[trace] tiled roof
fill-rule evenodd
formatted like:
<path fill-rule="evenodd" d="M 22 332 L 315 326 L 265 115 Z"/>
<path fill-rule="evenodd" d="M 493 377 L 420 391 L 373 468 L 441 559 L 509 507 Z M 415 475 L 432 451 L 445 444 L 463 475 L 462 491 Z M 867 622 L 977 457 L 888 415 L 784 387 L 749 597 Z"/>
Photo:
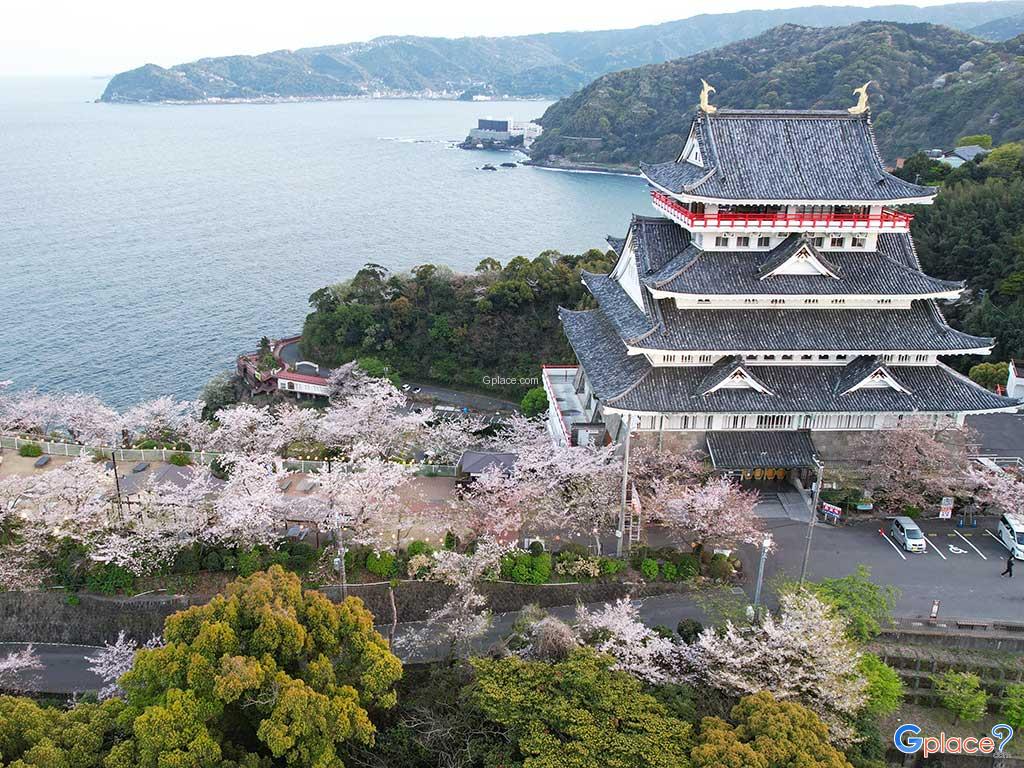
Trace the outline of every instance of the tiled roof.
<path fill-rule="evenodd" d="M 609 235 L 605 238 L 609 245 L 617 254 L 621 256 L 627 238 L 619 238 Z"/>
<path fill-rule="evenodd" d="M 909 235 L 888 233 L 879 236 L 877 252 L 838 251 L 829 253 L 825 262 L 833 267 L 840 279 L 819 275 L 775 275 L 761 279 L 765 266 L 787 258 L 801 242 L 802 236 L 794 234 L 770 252 L 704 251 L 692 245 L 643 281 L 646 285 L 669 293 L 719 295 L 806 295 L 817 294 L 840 295 L 922 295 L 961 290 L 964 283 L 931 278 L 917 269 Z"/>
<path fill-rule="evenodd" d="M 605 274 L 598 274 L 581 271 L 581 277 L 587 288 L 597 301 L 603 313 L 615 328 L 622 339 L 633 339 L 646 333 L 651 327 L 651 323 L 644 311 L 639 308 L 616 280 Z"/>
<path fill-rule="evenodd" d="M 687 250 L 690 245 L 690 233 L 674 222 L 663 217 L 642 216 L 634 214 L 629 230 L 633 238 L 633 247 L 636 254 L 638 274 L 641 278 L 659 271 L 670 261 Z"/>
<path fill-rule="evenodd" d="M 722 358 L 708 370 L 707 376 L 699 383 L 695 391 L 696 394 L 702 394 L 719 386 L 738 370 L 765 389 L 769 389 L 744 362 L 740 356 L 736 355 Z"/>
<path fill-rule="evenodd" d="M 602 400 L 618 395 L 636 383 L 650 367 L 644 356 L 630 356 L 616 330 L 600 310 L 576 311 L 559 308 L 559 316 L 567 337 L 587 375 L 588 380 L 598 398 Z"/>
<path fill-rule="evenodd" d="M 972 336 L 949 327 L 932 300 L 915 301 L 909 309 L 678 309 L 670 299 L 660 302 L 660 322 L 653 332 L 631 341 L 631 345 L 646 349 L 692 351 L 717 350 L 728 352 L 763 351 L 847 350 L 868 351 L 930 350 L 946 352 L 991 347 L 993 339 Z"/>
<path fill-rule="evenodd" d="M 758 377 L 773 394 L 766 394 L 753 389 L 722 388 L 706 395 L 695 394 L 708 371 L 708 367 L 651 367 L 639 381 L 619 396 L 604 400 L 605 404 L 616 409 L 650 412 L 751 412 L 755 413 L 832 412 L 947 412 L 980 411 L 1014 407 L 1018 401 L 996 395 L 942 364 L 929 366 L 893 366 L 888 371 L 908 392 L 887 388 L 866 388 L 843 394 L 837 393 L 837 382 L 849 373 L 841 366 L 755 366 Z M 592 364 L 582 363 L 589 379 Z"/>
<path fill-rule="evenodd" d="M 759 278 L 764 278 L 783 265 L 799 251 L 803 248 L 820 263 L 820 265 L 833 274 L 829 276 L 837 280 L 841 271 L 839 267 L 824 256 L 815 248 L 811 239 L 802 235 L 791 235 L 769 253 L 769 257 L 760 264 L 757 274 Z M 779 275 L 784 278 L 790 275 Z"/>
<path fill-rule="evenodd" d="M 863 355 L 856 358 L 844 367 L 844 375 L 836 381 L 835 390 L 836 394 L 842 394 L 848 392 L 880 369 L 891 375 L 893 371 L 888 367 L 876 356 Z"/>
<path fill-rule="evenodd" d="M 808 431 L 781 431 L 766 430 L 757 432 L 734 431 L 728 432 L 719 431 L 706 433 L 708 453 L 715 468 L 733 470 L 766 467 L 798 468 L 815 466 L 816 450 Z"/>
<path fill-rule="evenodd" d="M 909 183 L 886 172 L 881 164 L 867 114 L 851 115 L 847 111 L 719 110 L 712 115 L 698 111 L 693 123 L 705 168 L 683 162 L 641 164 L 641 170 L 655 184 L 672 192 L 725 200 L 862 201 L 883 201 L 932 197 L 937 190 Z"/>

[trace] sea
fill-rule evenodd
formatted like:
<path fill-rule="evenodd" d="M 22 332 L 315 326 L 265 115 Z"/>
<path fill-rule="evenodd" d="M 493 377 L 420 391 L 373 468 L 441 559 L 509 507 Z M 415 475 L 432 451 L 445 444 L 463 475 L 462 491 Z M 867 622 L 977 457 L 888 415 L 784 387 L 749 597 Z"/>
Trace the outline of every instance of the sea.
<path fill-rule="evenodd" d="M 506 153 L 461 150 L 454 146 L 481 117 L 528 119 L 540 116 L 549 103 L 532 101 L 471 103 L 427 100 L 374 100 L 265 104 L 179 105 L 117 105 L 94 103 L 106 81 L 104 79 L 0 79 L 0 381 L 12 380 L 15 388 L 94 393 L 118 408 L 163 394 L 192 399 L 216 373 L 233 367 L 237 354 L 254 349 L 259 338 L 300 332 L 312 291 L 349 278 L 368 261 L 400 273 L 425 262 L 470 271 L 484 258 L 532 257 L 549 248 L 572 254 L 605 245 L 606 234 L 623 235 L 632 213 L 650 211 L 645 183 L 635 177 L 517 167 L 484 172 L 481 165 L 523 159 Z"/>

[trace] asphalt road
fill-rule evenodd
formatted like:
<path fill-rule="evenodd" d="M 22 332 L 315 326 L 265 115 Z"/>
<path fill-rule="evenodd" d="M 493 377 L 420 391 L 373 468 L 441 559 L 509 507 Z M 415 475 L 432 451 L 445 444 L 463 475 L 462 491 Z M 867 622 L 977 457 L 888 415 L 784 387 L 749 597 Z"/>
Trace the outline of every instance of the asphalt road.
<path fill-rule="evenodd" d="M 881 526 L 887 534 L 887 525 L 877 522 L 838 527 L 817 524 L 813 534 L 809 579 L 846 576 L 860 564 L 870 566 L 874 582 L 896 586 L 900 593 L 894 614 L 905 617 L 928 617 L 934 599 L 939 599 L 941 618 L 1018 619 L 1024 615 L 1024 562 L 1018 563 L 1015 579 L 1000 578 L 1008 553 L 994 538 L 995 518 L 982 518 L 976 528 L 958 529 L 953 521 L 922 521 L 929 546 L 925 554 L 904 553 L 878 531 Z M 100 680 L 87 669 L 86 655 L 95 650 L 85 646 L 36 645 L 46 668 L 37 674 L 36 689 L 56 693 L 96 690 Z M 782 519 L 767 520 L 776 544 L 766 563 L 766 600 L 771 603 L 771 587 L 784 578 L 798 578 L 807 528 L 805 524 Z M 678 594 L 646 598 L 636 601 L 643 620 L 650 625 L 662 624 L 673 628 L 684 617 L 705 621 L 704 601 Z M 742 590 L 726 591 L 725 599 L 736 605 L 752 601 L 758 554 L 752 549 L 743 553 L 746 569 Z M 477 645 L 483 649 L 508 633 L 516 614 L 497 614 L 492 629 Z M 397 651 L 405 660 L 420 660 L 445 653 L 443 647 L 423 642 Z M 423 624 L 410 623 L 399 626 L 398 639 L 423 630 Z M 565 606 L 549 611 L 567 620 L 575 614 L 576 606 Z M 0 644 L 0 655 L 24 646 L 16 644 Z"/>

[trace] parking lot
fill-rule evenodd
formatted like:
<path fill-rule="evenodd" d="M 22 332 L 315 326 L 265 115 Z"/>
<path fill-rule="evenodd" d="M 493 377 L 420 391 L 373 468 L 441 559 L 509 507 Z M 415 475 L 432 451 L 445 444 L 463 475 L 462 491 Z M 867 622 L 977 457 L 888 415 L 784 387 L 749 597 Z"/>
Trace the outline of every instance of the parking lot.
<path fill-rule="evenodd" d="M 810 578 L 838 577 L 851 573 L 859 563 L 870 566 L 874 582 L 895 585 L 901 593 L 894 613 L 902 616 L 927 617 L 936 598 L 940 600 L 940 616 L 951 618 L 996 619 L 1024 618 L 1024 561 L 1017 561 L 1013 579 L 1000 578 L 1009 554 L 996 537 L 997 518 L 979 518 L 977 527 L 957 528 L 955 515 L 952 520 L 917 521 L 925 535 L 926 551 L 922 553 L 905 552 L 890 536 L 888 521 L 874 521 L 842 526 L 817 525 L 812 541 Z M 804 549 L 806 526 L 786 521 L 779 521 L 771 527 L 778 546 L 769 558 L 766 568 L 767 578 L 782 575 L 798 577 Z M 748 556 L 748 562 L 757 562 Z"/>

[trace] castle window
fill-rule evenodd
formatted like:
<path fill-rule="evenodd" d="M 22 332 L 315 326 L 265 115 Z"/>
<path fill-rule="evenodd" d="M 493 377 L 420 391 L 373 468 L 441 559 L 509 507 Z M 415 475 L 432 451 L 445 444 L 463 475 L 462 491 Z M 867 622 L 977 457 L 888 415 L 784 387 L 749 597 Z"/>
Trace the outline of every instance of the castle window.
<path fill-rule="evenodd" d="M 852 236 L 851 241 L 851 248 L 862 248 L 866 247 L 866 237 L 862 236 Z"/>
<path fill-rule="evenodd" d="M 818 304 L 820 300 L 816 299 L 805 299 L 803 304 L 811 305 Z"/>
<path fill-rule="evenodd" d="M 843 236 L 832 236 L 830 242 L 830 246 L 833 248 L 839 248 L 843 247 L 845 239 Z"/>
<path fill-rule="evenodd" d="M 739 236 L 737 239 L 737 247 L 746 248 L 750 246 L 750 240 L 749 236 Z"/>
<path fill-rule="evenodd" d="M 748 298 L 744 300 L 744 304 L 751 305 L 757 304 L 758 303 L 758 299 L 750 298 Z"/>
<path fill-rule="evenodd" d="M 759 236 L 757 242 L 757 246 L 762 248 L 766 248 L 770 246 L 771 240 L 769 236 Z"/>
<path fill-rule="evenodd" d="M 826 361 L 830 359 L 830 355 L 824 354 L 820 354 L 822 355 L 818 355 L 818 359 Z"/>
<path fill-rule="evenodd" d="M 820 248 L 824 246 L 824 236 L 817 236 L 812 239 L 812 243 L 815 248 Z"/>
<path fill-rule="evenodd" d="M 929 358 L 929 354 L 917 354 L 916 357 L 916 362 L 927 362 Z"/>
<path fill-rule="evenodd" d="M 838 299 L 834 299 L 830 302 L 834 305 L 838 305 L 845 304 L 845 299 L 840 298 Z"/>
<path fill-rule="evenodd" d="M 813 355 L 808 354 L 804 354 L 802 355 L 801 356 L 801 360 L 807 361 L 813 359 Z"/>
<path fill-rule="evenodd" d="M 715 239 L 715 246 L 724 248 L 729 246 L 729 237 L 726 235 L 718 235 Z"/>
<path fill-rule="evenodd" d="M 714 357 L 713 355 L 707 354 L 703 354 L 698 357 L 698 363 L 711 363 Z"/>
<path fill-rule="evenodd" d="M 676 363 L 676 355 L 672 354 L 667 354 L 663 356 L 663 363 Z"/>
<path fill-rule="evenodd" d="M 774 298 L 776 299 L 771 299 L 770 302 L 773 305 L 782 305 L 786 303 L 785 299 Z"/>

